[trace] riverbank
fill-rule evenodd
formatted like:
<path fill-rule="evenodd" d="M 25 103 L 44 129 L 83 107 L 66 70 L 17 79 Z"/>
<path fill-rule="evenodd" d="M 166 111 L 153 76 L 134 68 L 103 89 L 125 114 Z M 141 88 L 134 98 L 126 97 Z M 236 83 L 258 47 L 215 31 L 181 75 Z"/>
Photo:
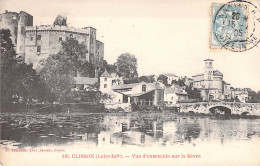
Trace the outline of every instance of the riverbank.
<path fill-rule="evenodd" d="M 227 114 L 208 114 L 202 113 L 186 112 L 177 112 L 179 113 L 174 113 L 174 114 L 186 116 L 202 117 L 208 117 L 220 119 L 241 119 L 239 118 L 244 119 L 260 119 L 260 116 L 252 115 L 245 115 L 231 114 L 225 115 Z"/>
<path fill-rule="evenodd" d="M 76 109 L 73 108 L 69 109 L 49 110 L 40 110 L 37 108 L 34 108 L 30 109 L 22 109 L 18 111 L 13 111 L 11 110 L 7 112 L 1 112 L 1 114 L 0 115 L 13 114 L 36 115 L 51 115 L 53 114 L 70 116 L 85 115 L 93 115 L 97 114 L 103 115 L 101 114 L 107 115 L 105 114 L 114 115 L 130 115 L 149 116 L 153 116 L 158 115 L 169 117 L 173 117 L 178 116 L 195 118 L 196 117 L 209 117 L 213 119 L 221 119 L 225 120 L 232 119 L 260 119 L 260 116 L 252 115 L 248 115 L 228 114 L 229 115 L 221 114 L 207 114 L 203 113 L 185 112 L 172 112 L 165 110 L 155 110 L 151 111 L 147 110 L 141 111 L 126 112 L 122 109 L 121 108 L 115 109 L 102 109 L 96 110 Z"/>

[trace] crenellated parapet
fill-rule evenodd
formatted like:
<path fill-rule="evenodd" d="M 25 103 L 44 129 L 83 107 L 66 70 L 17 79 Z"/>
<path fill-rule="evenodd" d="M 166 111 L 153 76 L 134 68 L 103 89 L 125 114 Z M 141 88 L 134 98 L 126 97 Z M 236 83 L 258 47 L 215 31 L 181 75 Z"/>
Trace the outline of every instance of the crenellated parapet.
<path fill-rule="evenodd" d="M 89 35 L 90 32 L 89 29 L 79 28 L 65 26 L 45 25 L 42 25 L 38 26 L 30 26 L 26 27 L 26 32 L 36 32 L 34 31 L 41 32 L 64 32 L 69 33 L 82 34 Z"/>

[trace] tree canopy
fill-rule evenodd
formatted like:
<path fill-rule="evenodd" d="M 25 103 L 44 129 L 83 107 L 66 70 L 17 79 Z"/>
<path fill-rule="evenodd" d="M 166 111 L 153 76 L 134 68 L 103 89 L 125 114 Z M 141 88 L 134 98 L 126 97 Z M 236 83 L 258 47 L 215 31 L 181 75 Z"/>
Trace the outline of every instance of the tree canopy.
<path fill-rule="evenodd" d="M 251 90 L 251 91 L 248 92 L 249 100 L 248 102 L 255 103 L 260 103 L 260 91 L 256 92 Z"/>
<path fill-rule="evenodd" d="M 131 54 L 127 53 L 124 53 L 120 55 L 117 59 L 116 65 L 117 67 L 117 72 L 119 76 L 123 76 L 125 78 L 129 78 L 136 77 L 138 76 L 137 69 L 137 60 L 135 56 Z"/>
<path fill-rule="evenodd" d="M 39 73 L 41 78 L 47 87 L 54 96 L 57 101 L 68 102 L 72 100 L 71 85 L 74 84 L 73 77 L 75 77 L 79 74 L 81 76 L 94 76 L 94 67 L 85 60 L 87 51 L 85 44 L 80 44 L 76 39 L 72 38 L 68 38 L 62 44 L 62 49 L 59 53 L 51 55 L 46 59 L 42 60 L 41 64 L 37 69 Z"/>
<path fill-rule="evenodd" d="M 189 98 L 192 99 L 201 99 L 201 95 L 199 90 L 195 88 L 194 88 L 191 86 L 187 86 L 185 90 L 187 93 Z"/>
<path fill-rule="evenodd" d="M 130 78 L 126 80 L 124 80 L 125 85 L 126 84 L 137 83 L 144 82 L 148 83 L 152 83 L 156 80 L 154 80 L 154 76 L 152 75 L 148 76 L 142 76 L 138 77 Z"/>
<path fill-rule="evenodd" d="M 166 85 L 168 84 L 168 80 L 167 82 L 168 77 L 162 74 L 160 75 L 158 75 L 160 76 L 156 79 L 159 80 L 163 81 L 163 84 Z"/>
<path fill-rule="evenodd" d="M 43 67 L 40 68 L 38 72 L 39 72 L 41 79 L 45 84 L 50 91 L 55 97 L 55 100 L 62 101 L 68 101 L 70 97 L 69 96 L 71 89 L 71 85 L 73 82 L 73 76 L 75 76 L 76 69 L 72 61 L 73 60 L 67 60 L 70 59 L 63 54 L 61 53 L 57 53 L 59 54 L 50 55 L 43 63 Z"/>
<path fill-rule="evenodd" d="M 67 26 L 67 17 L 60 15 L 58 15 L 55 20 L 53 24 L 53 25 L 66 26 Z"/>
<path fill-rule="evenodd" d="M 1 69 L 1 80 L 0 78 L 1 84 L 1 109 L 5 110 L 12 103 L 18 101 L 18 99 L 22 99 L 25 103 L 33 99 L 38 99 L 41 97 L 39 89 L 42 85 L 39 77 L 36 72 L 32 67 L 32 65 L 28 65 L 24 63 L 20 63 L 16 56 L 16 52 L 12 43 L 10 30 L 6 29 L 1 29 L 1 63 L 0 61 Z"/>
<path fill-rule="evenodd" d="M 178 79 L 178 81 L 174 80 L 172 80 L 171 84 L 179 85 L 180 87 L 184 87 L 185 85 L 184 81 L 182 79 Z"/>
<path fill-rule="evenodd" d="M 86 47 L 87 46 L 82 43 L 79 43 L 78 40 L 77 40 L 73 38 L 67 38 L 65 42 L 64 40 L 62 43 L 62 49 L 60 53 L 61 54 L 62 54 L 64 59 L 71 61 L 75 67 L 75 69 L 80 76 L 89 77 L 93 77 L 95 76 L 95 72 L 94 65 L 89 63 L 90 62 L 86 61 L 86 54 L 88 51 Z"/>

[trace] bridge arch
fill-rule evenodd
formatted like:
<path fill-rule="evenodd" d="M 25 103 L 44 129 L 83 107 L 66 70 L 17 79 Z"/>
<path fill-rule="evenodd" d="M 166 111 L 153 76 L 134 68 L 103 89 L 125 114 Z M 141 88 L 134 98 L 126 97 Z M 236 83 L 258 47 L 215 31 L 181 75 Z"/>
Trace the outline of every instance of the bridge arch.
<path fill-rule="evenodd" d="M 196 113 L 193 111 L 188 111 L 189 116 L 190 115 L 194 115 Z"/>
<path fill-rule="evenodd" d="M 208 107 L 208 111 L 212 114 L 223 114 L 228 115 L 232 114 L 232 108 L 230 106 L 226 105 L 212 105 Z"/>
<path fill-rule="evenodd" d="M 240 114 L 243 115 L 241 116 L 250 115 L 250 112 L 246 111 L 245 111 Z"/>

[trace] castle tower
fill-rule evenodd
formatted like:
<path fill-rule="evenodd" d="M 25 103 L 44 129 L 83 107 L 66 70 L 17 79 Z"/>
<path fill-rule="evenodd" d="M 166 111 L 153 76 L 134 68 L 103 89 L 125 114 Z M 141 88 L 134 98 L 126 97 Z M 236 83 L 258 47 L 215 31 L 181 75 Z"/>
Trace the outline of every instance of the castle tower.
<path fill-rule="evenodd" d="M 213 66 L 212 64 L 213 60 L 211 59 L 207 59 L 203 61 L 205 62 L 204 72 L 204 76 L 205 88 L 209 88 L 211 87 L 211 83 L 213 79 Z"/>
<path fill-rule="evenodd" d="M 92 27 L 86 27 L 82 29 L 86 29 L 88 32 L 89 36 L 89 40 L 87 42 L 88 50 L 86 58 L 86 60 L 90 63 L 95 65 L 96 63 L 96 59 L 95 55 L 96 51 L 96 29 Z"/>
<path fill-rule="evenodd" d="M 5 13 L 0 14 L 0 22 L 1 28 L 8 29 L 10 30 L 12 42 L 14 45 L 18 56 L 22 56 L 22 59 L 24 63 L 24 58 L 25 34 L 25 27 L 28 26 L 32 26 L 33 24 L 33 16 L 27 13 L 22 11 L 19 13 L 7 11 L 5 11 Z"/>
<path fill-rule="evenodd" d="M 5 13 L 0 14 L 0 25 L 2 29 L 9 29 L 10 31 L 12 42 L 14 45 L 16 49 L 17 43 L 17 36 L 18 28 L 19 14 L 15 12 L 10 12 L 6 10 Z"/>
<path fill-rule="evenodd" d="M 22 57 L 23 63 L 25 60 L 25 44 L 26 30 L 26 26 L 33 26 L 33 16 L 32 16 L 29 14 L 23 11 L 22 10 L 19 14 L 20 17 L 18 23 L 17 41 L 17 47 L 16 51 L 18 55 Z"/>
<path fill-rule="evenodd" d="M 94 65 L 95 67 L 95 77 L 98 77 L 98 73 L 101 69 L 103 67 L 104 51 L 104 43 L 101 42 L 96 39 L 96 29 L 92 27 L 86 27 L 82 29 L 84 29 L 88 31 L 89 38 L 87 42 L 86 40 L 87 46 L 88 51 L 86 55 L 86 59 L 89 63 Z"/>

